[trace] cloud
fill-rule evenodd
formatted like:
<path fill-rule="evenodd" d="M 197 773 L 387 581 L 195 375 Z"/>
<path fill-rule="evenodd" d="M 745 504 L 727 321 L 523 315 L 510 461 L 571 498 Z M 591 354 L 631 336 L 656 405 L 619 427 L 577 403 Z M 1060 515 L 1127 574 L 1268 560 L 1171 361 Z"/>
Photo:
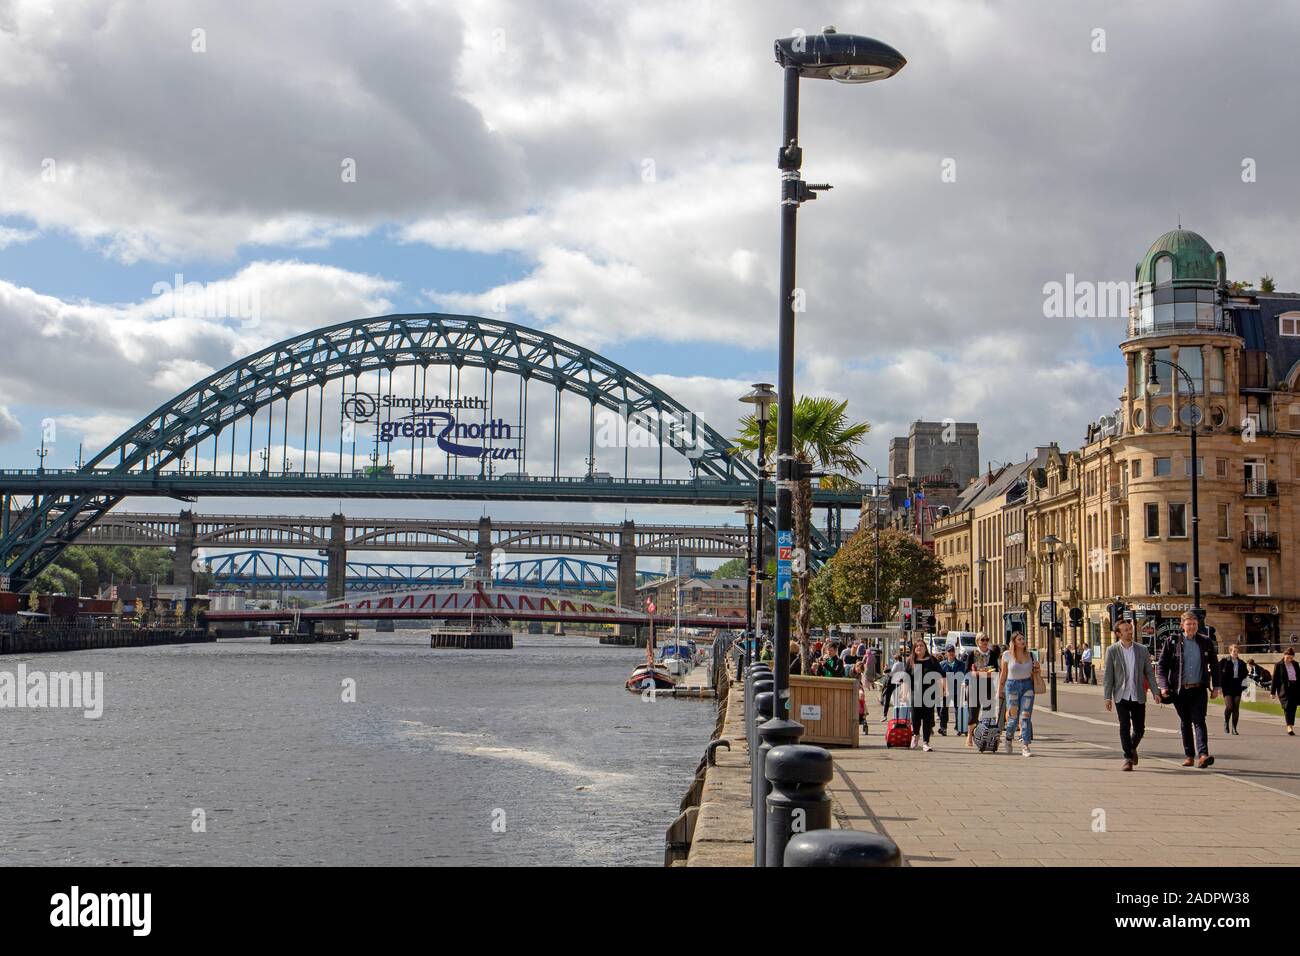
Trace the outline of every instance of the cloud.
<path fill-rule="evenodd" d="M 47 409 L 43 414 L 65 413 L 89 423 L 126 417 L 132 422 L 195 382 L 261 348 L 300 332 L 358 317 L 391 312 L 396 282 L 327 266 L 291 261 L 250 263 L 228 279 L 207 286 L 208 294 L 174 295 L 175 277 L 158 276 L 168 291 L 138 302 L 117 305 L 66 301 L 0 280 L 0 327 L 5 330 L 6 361 L 0 365 L 0 393 L 12 402 Z M 260 311 L 256 319 L 212 313 L 211 305 L 236 300 L 233 290 L 242 290 L 246 301 L 257 301 Z"/>
<path fill-rule="evenodd" d="M 5 405 L 0 405 L 0 444 L 16 440 L 22 435 L 22 426 Z"/>
<path fill-rule="evenodd" d="M 24 216 L 45 230 L 66 230 L 125 262 L 199 255 L 228 256 L 243 243 L 274 242 L 313 246 L 407 216 L 459 208 L 486 208 L 520 191 L 522 164 L 457 90 L 454 73 L 463 31 L 454 5 L 447 3 L 325 4 L 305 17 L 301 8 L 261 5 L 237 10 L 217 0 L 165 4 L 156 8 L 101 0 L 67 0 L 54 7 L 29 2 L 7 6 L 0 18 L 0 189 L 0 215 Z M 344 181 L 344 163 L 355 163 L 355 182 Z"/>

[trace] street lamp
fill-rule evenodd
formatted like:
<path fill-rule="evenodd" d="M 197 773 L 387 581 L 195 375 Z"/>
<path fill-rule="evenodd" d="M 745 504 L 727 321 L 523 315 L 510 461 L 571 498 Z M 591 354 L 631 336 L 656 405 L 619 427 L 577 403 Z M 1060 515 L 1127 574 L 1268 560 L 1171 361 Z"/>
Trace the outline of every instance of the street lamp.
<path fill-rule="evenodd" d="M 752 391 L 741 398 L 741 402 L 754 406 L 754 415 L 759 428 L 758 455 L 757 459 L 758 475 L 756 497 L 756 515 L 757 519 L 756 540 L 754 555 L 755 570 L 754 597 L 756 609 L 754 639 L 756 656 L 762 639 L 763 605 L 763 592 L 762 583 L 765 578 L 764 536 L 766 462 L 766 433 L 771 414 L 771 407 L 778 399 L 770 383 L 754 383 Z M 777 656 L 774 652 L 773 665 L 777 663 Z"/>
<path fill-rule="evenodd" d="M 1201 605 L 1201 584 L 1199 554 L 1198 464 L 1197 441 L 1200 411 L 1195 402 L 1197 395 L 1194 380 L 1183 367 L 1171 361 L 1150 357 L 1146 387 L 1149 396 L 1159 395 L 1160 389 L 1155 364 L 1164 364 L 1182 375 L 1187 382 L 1189 393 L 1193 400 L 1189 410 L 1191 498 L 1191 536 L 1193 600 L 1193 611 L 1197 615 L 1200 626 L 1204 627 L 1205 612 Z"/>
<path fill-rule="evenodd" d="M 1055 639 L 1057 623 L 1057 611 L 1055 603 L 1054 590 L 1055 581 L 1054 572 L 1057 552 L 1061 542 L 1054 534 L 1049 534 L 1041 541 L 1046 547 L 1046 556 L 1049 563 L 1049 605 L 1051 612 L 1051 621 L 1049 625 L 1047 647 L 1050 708 L 1055 713 L 1057 709 L 1057 683 L 1055 665 Z"/>
<path fill-rule="evenodd" d="M 743 642 L 743 663 L 742 676 L 752 663 L 751 644 L 754 640 L 753 625 L 754 592 L 755 578 L 753 536 L 755 510 L 753 502 L 746 502 L 744 507 L 736 512 L 744 515 L 746 527 L 746 563 L 747 577 L 746 600 L 746 619 L 745 638 Z"/>
<path fill-rule="evenodd" d="M 976 562 L 979 572 L 979 592 L 978 596 L 980 631 L 987 634 L 985 609 L 986 595 L 986 584 L 985 573 L 990 562 L 985 556 L 981 556 Z"/>
<path fill-rule="evenodd" d="M 793 558 L 792 487 L 803 469 L 797 469 L 793 454 L 794 361 L 795 320 L 794 315 L 797 216 L 799 205 L 830 186 L 823 184 L 809 184 L 801 179 L 802 151 L 798 144 L 799 77 L 831 79 L 844 83 L 862 83 L 889 78 L 902 69 L 907 61 L 898 51 L 874 39 L 837 32 L 829 26 L 820 34 L 796 36 L 775 41 L 775 56 L 784 73 L 783 131 L 777 162 L 782 178 L 778 361 L 777 486 L 776 530 L 778 554 L 786 547 Z M 791 563 L 778 559 L 778 586 L 775 615 L 774 718 L 766 724 L 764 738 L 774 745 L 797 742 L 803 727 L 787 718 L 789 691 L 790 597 Z"/>
<path fill-rule="evenodd" d="M 874 583 L 873 624 L 875 614 L 879 613 L 880 603 L 880 556 L 879 533 L 881 523 L 879 510 L 880 486 L 881 477 L 876 469 L 864 459 L 863 463 L 875 476 L 872 499 L 873 551 Z"/>

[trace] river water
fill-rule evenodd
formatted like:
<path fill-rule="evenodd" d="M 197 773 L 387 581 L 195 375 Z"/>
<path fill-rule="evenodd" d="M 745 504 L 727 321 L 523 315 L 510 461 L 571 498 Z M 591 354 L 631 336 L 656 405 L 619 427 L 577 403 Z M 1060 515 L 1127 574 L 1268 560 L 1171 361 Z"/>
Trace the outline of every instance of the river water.
<path fill-rule="evenodd" d="M 101 671 L 104 684 L 103 717 L 91 720 L 74 710 L 0 709 L 0 864 L 662 865 L 663 840 L 714 726 L 714 701 L 662 699 L 647 703 L 621 686 L 645 650 L 600 646 L 594 638 L 517 635 L 514 651 L 430 650 L 426 631 L 362 632 L 360 640 L 334 644 L 273 646 L 264 638 L 210 644 L 0 657 L 0 671 Z M 355 682 L 355 702 L 344 701 L 348 681 Z"/>

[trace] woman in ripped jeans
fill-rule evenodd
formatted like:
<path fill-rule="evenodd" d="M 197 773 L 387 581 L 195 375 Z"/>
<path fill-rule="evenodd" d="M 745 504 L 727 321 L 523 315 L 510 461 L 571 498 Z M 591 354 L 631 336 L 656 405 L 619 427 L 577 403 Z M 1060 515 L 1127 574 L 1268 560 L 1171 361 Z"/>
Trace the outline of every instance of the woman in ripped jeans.
<path fill-rule="evenodd" d="M 999 687 L 999 692 L 1005 701 L 1007 717 L 1006 736 L 1006 752 L 1011 753 L 1015 733 L 1018 725 L 1020 731 L 1023 757 L 1033 756 L 1029 748 L 1033 738 L 1032 723 L 1032 713 L 1035 696 L 1034 681 L 1034 670 L 1039 666 L 1028 650 L 1024 635 L 1019 632 L 1013 632 L 1009 649 L 1002 659 Z"/>

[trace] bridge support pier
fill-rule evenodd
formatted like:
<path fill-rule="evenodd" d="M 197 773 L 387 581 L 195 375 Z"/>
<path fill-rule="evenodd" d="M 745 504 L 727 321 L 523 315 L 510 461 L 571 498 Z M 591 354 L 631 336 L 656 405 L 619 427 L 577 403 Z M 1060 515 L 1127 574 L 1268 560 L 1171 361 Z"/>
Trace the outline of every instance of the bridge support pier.
<path fill-rule="evenodd" d="M 635 542 L 635 523 L 625 519 L 619 533 L 619 551 L 617 561 L 616 603 L 623 608 L 638 610 L 638 597 L 636 591 L 636 568 L 637 556 Z M 636 643 L 638 627 L 630 624 L 620 624 L 618 628 L 619 643 Z"/>
<path fill-rule="evenodd" d="M 189 510 L 182 510 L 179 515 L 178 530 L 175 540 L 175 548 L 172 563 L 172 584 L 185 587 L 185 595 L 190 598 L 194 593 L 193 557 L 196 538 L 195 524 L 193 512 Z"/>
<path fill-rule="evenodd" d="M 346 577 L 347 557 L 345 517 L 341 514 L 332 514 L 330 522 L 330 538 L 327 547 L 327 570 L 326 574 L 327 592 L 327 600 L 342 599 L 346 593 Z M 343 622 L 324 622 L 323 628 L 330 632 L 337 632 L 346 629 Z"/>
<path fill-rule="evenodd" d="M 476 562 L 476 567 L 489 579 L 493 578 L 492 557 L 492 537 L 491 520 L 489 516 L 484 516 L 479 519 L 478 528 Z"/>

